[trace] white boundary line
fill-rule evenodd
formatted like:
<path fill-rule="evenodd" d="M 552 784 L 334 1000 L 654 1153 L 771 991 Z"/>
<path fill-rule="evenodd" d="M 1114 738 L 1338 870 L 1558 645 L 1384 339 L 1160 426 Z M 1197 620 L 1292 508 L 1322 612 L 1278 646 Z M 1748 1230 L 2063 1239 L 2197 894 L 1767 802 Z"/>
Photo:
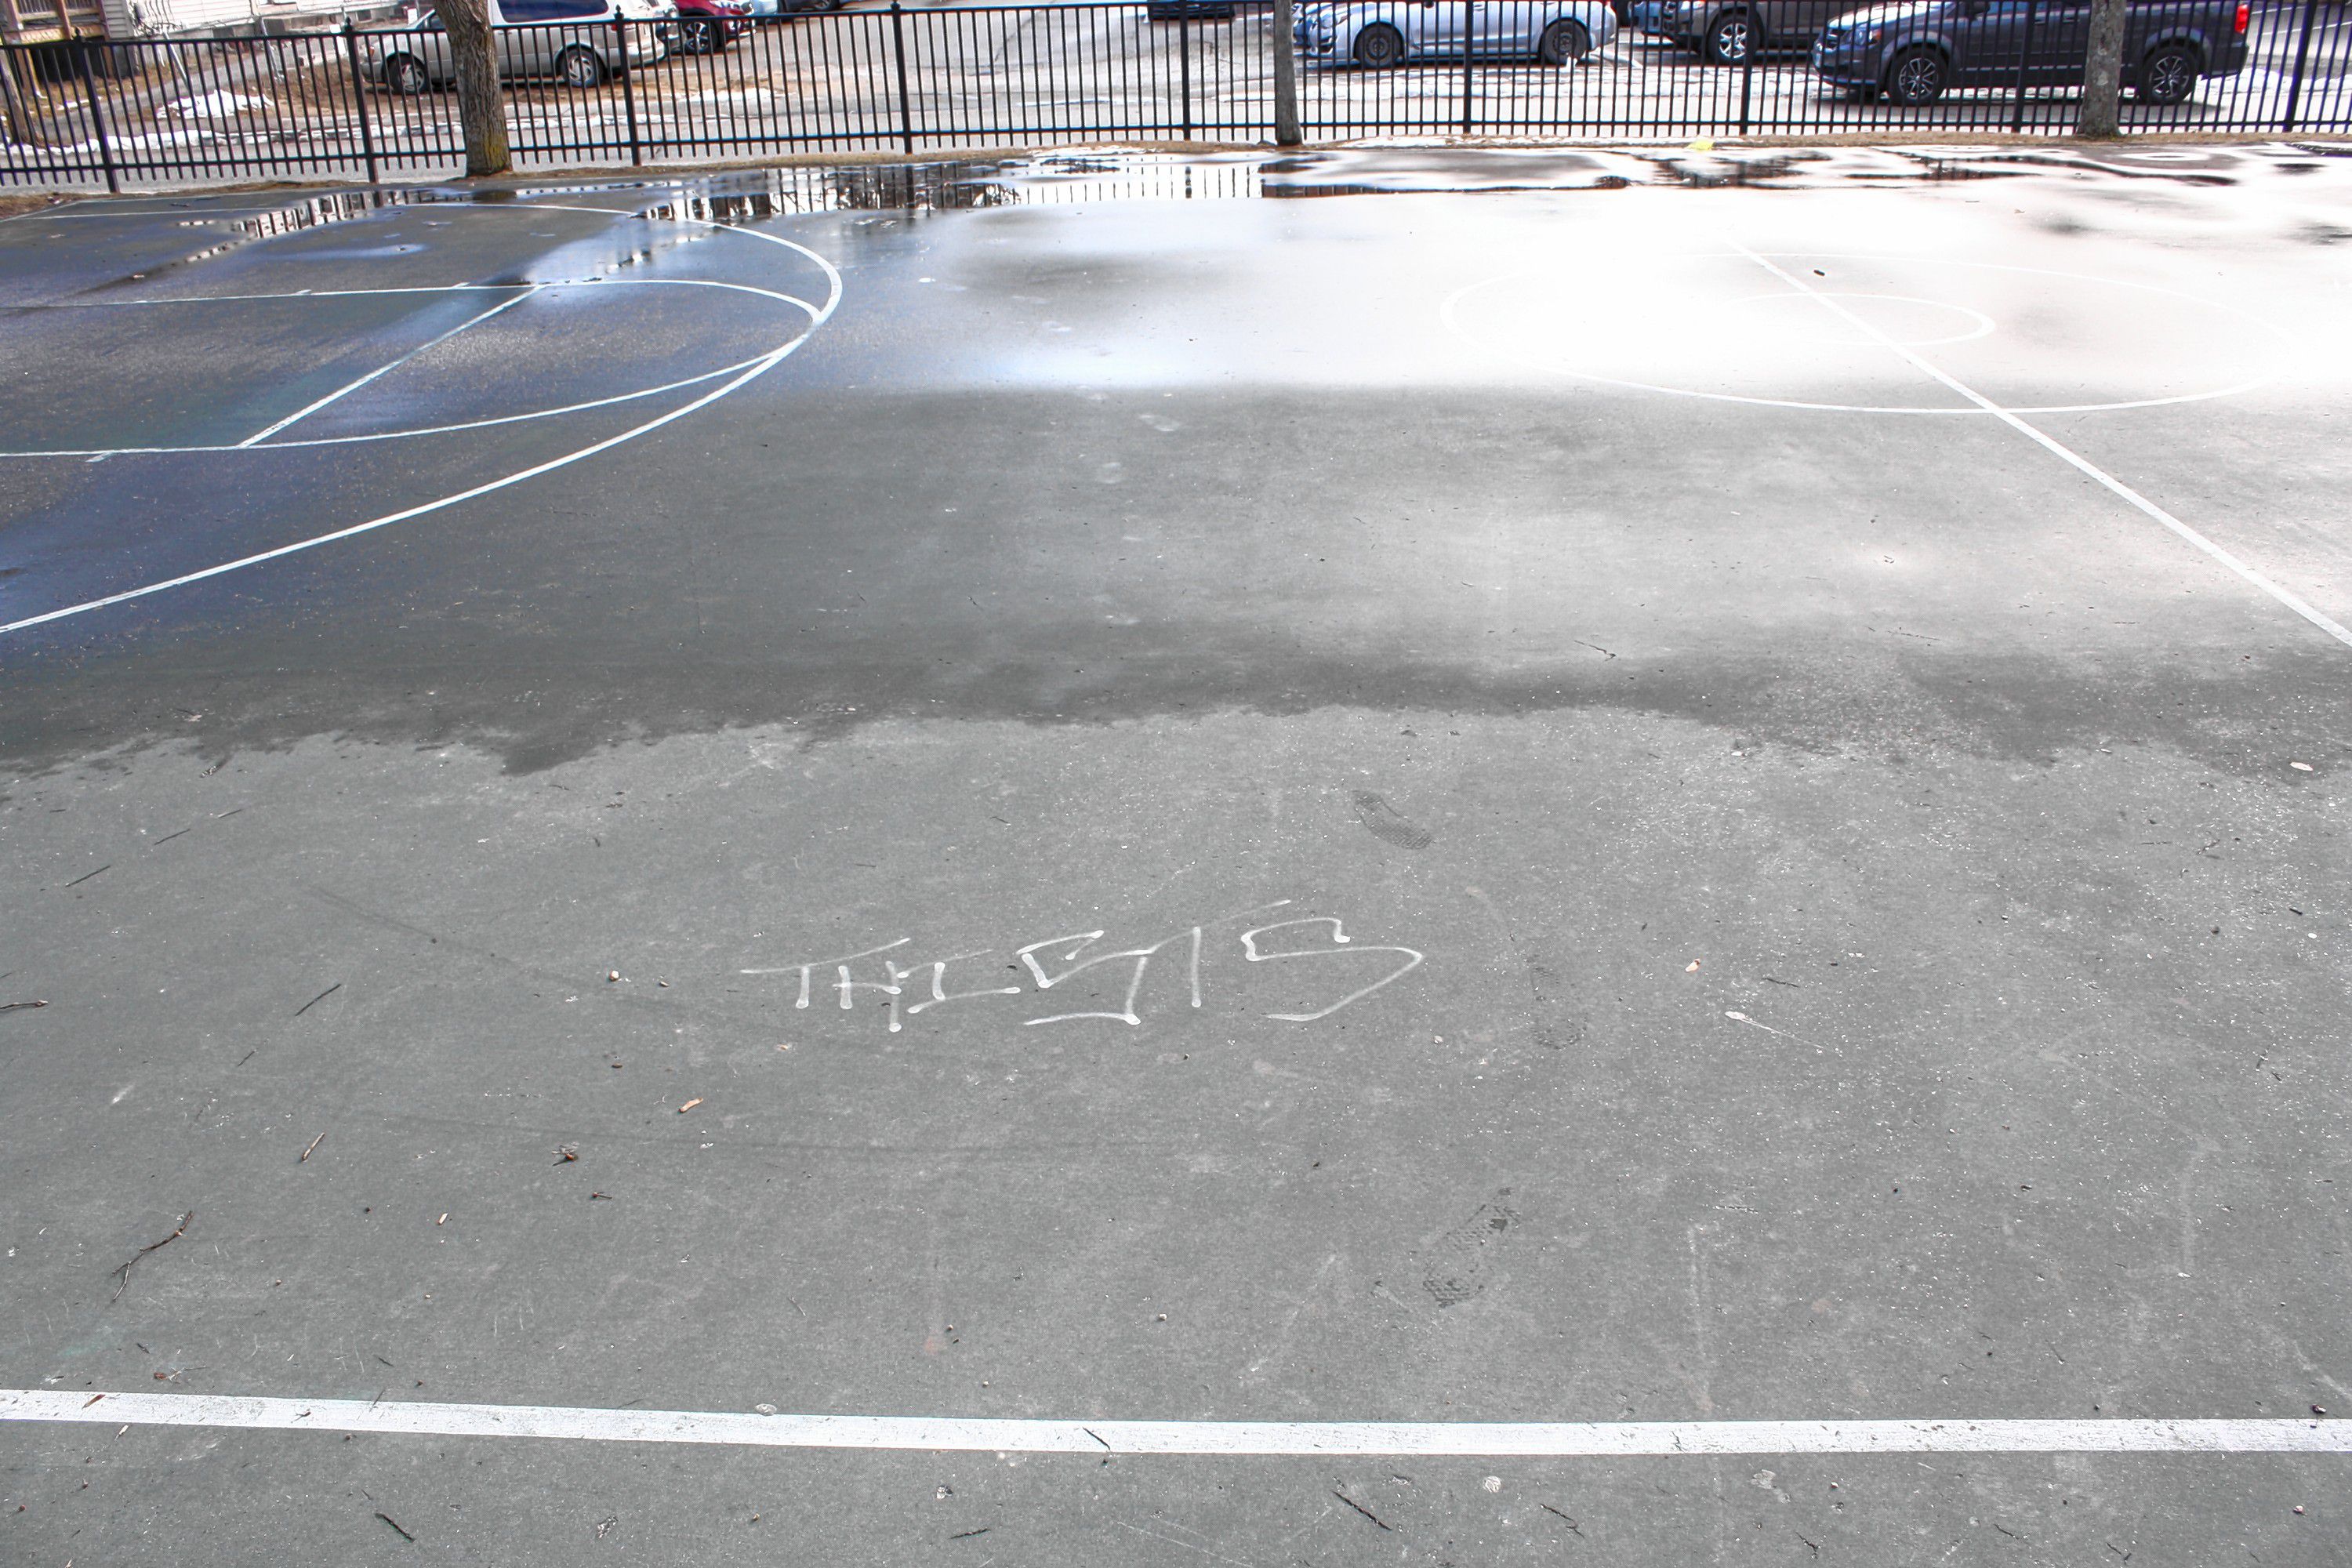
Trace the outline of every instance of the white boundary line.
<path fill-rule="evenodd" d="M 684 218 L 721 232 L 740 234 L 790 249 L 812 260 L 826 276 L 829 293 L 802 332 L 751 363 L 742 373 L 677 408 L 627 430 L 544 462 L 467 489 L 330 532 L 122 592 L 0 625 L 0 636 L 156 594 L 305 551 L 425 515 L 515 485 L 605 451 L 688 416 L 739 389 L 782 361 L 807 342 L 841 302 L 844 286 L 838 268 L 822 255 L 796 242 L 745 228 Z"/>
<path fill-rule="evenodd" d="M 670 383 L 579 403 L 444 425 L 255 444 L 258 437 L 231 444 L 94 448 L 44 448 L 0 450 L 0 459 L 85 458 L 270 451 L 373 442 L 462 432 L 586 411 L 685 388 L 744 369 L 763 356 L 757 355 Z M 307 300 L 528 289 L 525 299 L 541 292 L 573 288 L 698 287 L 744 292 L 798 309 L 816 320 L 821 308 L 795 296 L 744 284 L 709 279 L 590 278 L 518 284 L 456 284 L 368 289 L 316 290 L 218 296 L 178 296 L 144 300 L 35 304 L 15 308 L 25 310 L 58 310 Z M 425 345 L 297 416 L 298 419 L 430 349 L 454 332 Z"/>
<path fill-rule="evenodd" d="M 528 286 L 519 294 L 480 312 L 404 354 L 268 426 L 235 446 L 240 448 L 250 447 L 396 369 L 467 330 L 524 302 L 540 292 L 540 285 Z"/>
<path fill-rule="evenodd" d="M 2006 407 L 1994 402 L 1843 306 L 1835 297 L 1811 288 L 1770 259 L 1734 242 L 1733 248 L 1803 296 L 1811 299 L 1948 389 L 2042 447 L 2340 643 L 2352 647 L 2352 629 L 2345 626 L 2235 556 L 2147 498 Z"/>
<path fill-rule="evenodd" d="M 1143 1421 L 789 1415 L 298 1399 L 180 1394 L 0 1390 L 0 1421 L 190 1426 L 446 1436 L 516 1437 L 797 1448 L 1193 1456 L 1459 1456 L 1558 1458 L 1694 1455 L 1908 1453 L 2262 1453 L 2352 1454 L 2352 1421 L 2296 1418 L 1725 1421 L 1569 1423 Z"/>

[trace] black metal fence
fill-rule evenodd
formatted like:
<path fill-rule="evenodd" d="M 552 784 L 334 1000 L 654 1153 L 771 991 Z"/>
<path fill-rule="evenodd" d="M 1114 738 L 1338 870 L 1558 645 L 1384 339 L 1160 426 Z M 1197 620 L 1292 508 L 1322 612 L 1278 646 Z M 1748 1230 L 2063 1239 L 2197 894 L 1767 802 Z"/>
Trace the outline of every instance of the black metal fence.
<path fill-rule="evenodd" d="M 1267 142 L 1275 132 L 1275 11 L 1153 21 L 1143 5 L 1079 4 L 850 10 L 742 24 L 732 36 L 709 25 L 616 21 L 500 29 L 517 165 L 538 169 L 751 158 L 790 152 L 941 150 L 1113 142 Z M 1576 13 L 1573 0 L 1437 0 L 1463 18 L 1456 37 L 1414 40 L 1396 63 L 1339 9 L 1311 10 L 1297 34 L 1300 122 L 1309 142 L 1398 134 L 1610 140 L 1748 134 L 2067 133 L 2079 115 L 2085 0 L 1947 0 L 1948 26 L 1932 39 L 1863 41 L 1862 25 L 1766 38 L 1727 56 L 1716 23 L 1741 0 L 1640 10 L 1649 27 L 1612 29 L 1588 6 L 1575 34 L 1545 26 Z M 444 37 L 427 27 L 253 38 L 74 42 L 0 47 L 0 185 L 184 184 L 288 176 L 381 177 L 452 173 L 463 159 Z M 2306 132 L 2352 130 L 2352 26 L 2342 0 L 2156 0 L 2130 6 L 2125 131 Z"/>

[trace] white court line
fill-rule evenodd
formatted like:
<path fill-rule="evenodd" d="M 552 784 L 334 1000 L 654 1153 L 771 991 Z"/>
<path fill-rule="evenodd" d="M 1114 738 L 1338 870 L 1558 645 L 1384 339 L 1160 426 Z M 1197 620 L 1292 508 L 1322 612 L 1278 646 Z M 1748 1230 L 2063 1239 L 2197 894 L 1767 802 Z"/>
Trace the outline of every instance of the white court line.
<path fill-rule="evenodd" d="M 23 459 L 231 453 L 257 449 L 273 452 L 305 447 L 348 445 L 467 431 L 581 412 L 681 389 L 743 369 L 764 356 L 755 356 L 667 384 L 574 404 L 436 426 L 270 442 L 256 449 L 251 441 L 227 444 L 93 448 L 44 448 L 0 450 L 0 459 Z M 589 278 L 520 284 L 457 284 L 360 289 L 305 290 L 218 296 L 173 296 L 156 299 L 31 304 L 5 308 L 25 310 L 97 309 L 200 303 L 301 300 L 385 295 L 453 293 L 527 288 L 534 291 L 574 288 L 698 287 L 743 292 L 793 307 L 819 321 L 821 308 L 795 296 L 751 285 L 707 279 Z"/>
<path fill-rule="evenodd" d="M 498 291 L 516 288 L 549 289 L 601 286 L 672 286 L 730 289 L 782 300 L 812 313 L 818 308 L 798 298 L 755 286 L 714 279 L 650 278 L 614 279 L 601 275 L 580 279 L 562 279 L 513 283 L 466 283 L 328 289 L 309 289 L 230 294 L 169 296 L 120 300 L 40 301 L 0 305 L 0 310 L 65 310 L 284 300 L 310 300 L 412 294 Z"/>
<path fill-rule="evenodd" d="M 1601 374 L 1497 345 L 1462 322 L 1462 305 L 1479 290 L 1554 276 L 1541 271 L 1523 271 L 1465 285 L 1441 302 L 1438 314 L 1448 330 L 1493 353 L 1554 374 L 1600 384 L 1705 401 L 1802 411 L 1939 417 L 1973 417 L 1986 410 L 1979 407 L 1835 404 L 1715 391 Z M 1980 271 L 2017 274 L 2135 289 L 2183 301 L 2199 308 L 2237 317 L 2253 330 L 2270 334 L 2289 349 L 2294 345 L 2284 331 L 2260 318 L 2233 307 L 2160 286 L 2054 269 L 1932 258 L 1907 258 Z M 2231 384 L 2170 395 L 2104 403 L 2025 406 L 2008 411 L 2021 415 L 2118 412 L 2172 406 L 2239 395 L 2267 384 L 2274 376 L 2267 373 Z M 1819 252 L 1814 258 L 1884 262 L 1895 258 L 1882 253 Z M 1759 260 L 1757 254 L 1735 245 L 1723 253 L 1723 258 Z M 1714 259 L 1713 252 L 1684 258 L 1692 260 Z"/>
<path fill-rule="evenodd" d="M 757 363 L 764 355 L 755 355 L 688 378 L 589 401 L 453 424 L 270 442 L 259 450 L 272 453 L 315 447 L 342 446 L 480 430 L 499 426 L 556 417 L 664 395 L 726 376 Z M 108 458 L 159 455 L 218 454 L 257 449 L 239 445 L 0 451 L 0 459 L 50 457 Z"/>
<path fill-rule="evenodd" d="M 1942 385 L 1998 419 L 2089 478 L 2339 642 L 2352 647 L 2352 631 L 2193 529 L 2152 500 L 2007 408 L 1995 403 L 1842 305 L 1836 299 L 1815 289 L 1767 258 L 1732 241 L 1733 248 L 1801 294 L 1811 298 Z"/>
<path fill-rule="evenodd" d="M 2352 1421 L 2298 1418 L 1691 1421 L 1579 1423 L 1147 1421 L 780 1415 L 210 1395 L 0 1389 L 0 1421 L 163 1426 L 449 1436 L 517 1437 L 799 1448 L 1191 1456 L 1452 1456 L 1563 1458 L 1739 1454 L 2090 1453 L 2352 1454 Z"/>
<path fill-rule="evenodd" d="M 469 329 L 535 296 L 541 289 L 541 285 L 530 285 L 520 293 L 476 315 L 412 350 L 236 444 L 238 448 L 250 447 L 376 380 Z"/>
<path fill-rule="evenodd" d="M 828 295 L 802 332 L 751 363 L 740 374 L 676 409 L 625 431 L 532 467 L 457 493 L 342 529 L 164 580 L 0 626 L 0 636 L 156 594 L 306 551 L 445 509 L 515 485 L 610 449 L 667 425 L 717 401 L 765 373 L 804 344 L 836 309 L 843 296 L 844 285 L 838 268 L 819 253 L 795 242 L 751 229 L 706 223 L 713 230 L 740 234 L 794 251 L 815 264 L 827 279 Z"/>

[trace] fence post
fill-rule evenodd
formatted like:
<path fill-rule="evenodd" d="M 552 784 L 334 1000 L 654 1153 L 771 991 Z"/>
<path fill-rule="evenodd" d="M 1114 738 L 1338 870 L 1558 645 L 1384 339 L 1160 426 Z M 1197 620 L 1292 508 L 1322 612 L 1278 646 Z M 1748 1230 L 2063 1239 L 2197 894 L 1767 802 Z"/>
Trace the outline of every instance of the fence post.
<path fill-rule="evenodd" d="M 2020 50 L 2015 87 L 2011 130 L 2013 134 L 2022 132 L 2024 123 L 2028 66 L 2033 46 L 2039 0 L 2028 0 Z"/>
<path fill-rule="evenodd" d="M 354 25 L 347 16 L 343 29 L 352 93 L 361 136 L 366 177 L 371 185 L 380 182 L 377 155 L 367 103 L 366 89 Z"/>
<path fill-rule="evenodd" d="M 1463 5 L 1463 58 L 1461 92 L 1461 133 L 1466 136 L 1472 133 L 1474 120 L 1473 94 L 1474 85 L 1475 30 L 1478 0 L 1454 0 Z"/>
<path fill-rule="evenodd" d="M 1752 10 L 1742 13 L 1743 37 L 1745 41 L 1741 58 L 1741 83 L 1739 135 L 1747 136 L 1750 127 L 1754 60 L 1759 47 L 1760 33 L 1757 15 Z"/>
<path fill-rule="evenodd" d="M 2291 132 L 2294 130 L 2299 106 L 2300 92 L 2305 72 L 2307 57 L 2318 0 L 2306 0 L 2287 102 L 2281 127 L 2282 131 Z"/>
<path fill-rule="evenodd" d="M 902 146 L 902 153 L 911 156 L 913 150 L 910 100 L 902 6 L 898 0 L 893 0 L 890 7 Z"/>
<path fill-rule="evenodd" d="M 634 91 L 634 73 L 630 67 L 628 53 L 628 25 L 616 11 L 613 22 L 616 41 L 616 69 L 622 80 L 632 165 L 640 167 L 644 162 L 639 122 Z"/>
<path fill-rule="evenodd" d="M 1189 5 L 1179 11 L 1180 71 L 1181 85 L 1182 134 L 1184 142 L 1191 142 L 1193 132 L 1193 109 L 1189 40 Z"/>
<path fill-rule="evenodd" d="M 120 194 L 121 184 L 118 170 L 101 109 L 90 60 L 92 47 L 88 40 L 76 37 L 75 52 L 110 194 Z"/>

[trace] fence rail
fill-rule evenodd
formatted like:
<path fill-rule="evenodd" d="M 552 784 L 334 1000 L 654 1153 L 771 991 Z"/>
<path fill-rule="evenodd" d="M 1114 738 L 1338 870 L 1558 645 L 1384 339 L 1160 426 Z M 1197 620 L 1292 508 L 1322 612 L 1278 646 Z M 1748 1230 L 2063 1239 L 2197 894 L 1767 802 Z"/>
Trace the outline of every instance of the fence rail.
<path fill-rule="evenodd" d="M 1155 21 L 1143 5 L 1089 4 L 871 8 L 772 19 L 727 37 L 671 23 L 606 21 L 500 28 L 513 154 L 525 170 L 747 158 L 795 152 L 941 150 L 1116 141 L 1259 142 L 1273 135 L 1276 11 L 1244 6 L 1228 20 L 1189 14 Z M 1509 18 L 1543 20 L 1545 0 L 1437 0 L 1464 20 L 1445 47 L 1383 68 L 1313 20 L 1300 29 L 1299 117 L 1309 142 L 1395 134 L 1611 140 L 1749 134 L 2072 132 L 2080 109 L 2084 0 L 1951 0 L 1955 40 L 1857 65 L 1792 37 L 1722 60 L 1631 26 L 1587 47 L 1549 48 Z M 0 46 L 0 186 L 185 184 L 289 176 L 363 178 L 448 174 L 462 164 L 462 143 L 441 34 L 413 28 L 268 37 Z M 2259 0 L 2231 14 L 2226 0 L 2154 0 L 2132 5 L 2124 130 L 2296 133 L 2352 130 L 2352 26 L 2342 0 Z M 1935 54 L 1941 72 L 1926 94 L 1903 68 Z"/>

